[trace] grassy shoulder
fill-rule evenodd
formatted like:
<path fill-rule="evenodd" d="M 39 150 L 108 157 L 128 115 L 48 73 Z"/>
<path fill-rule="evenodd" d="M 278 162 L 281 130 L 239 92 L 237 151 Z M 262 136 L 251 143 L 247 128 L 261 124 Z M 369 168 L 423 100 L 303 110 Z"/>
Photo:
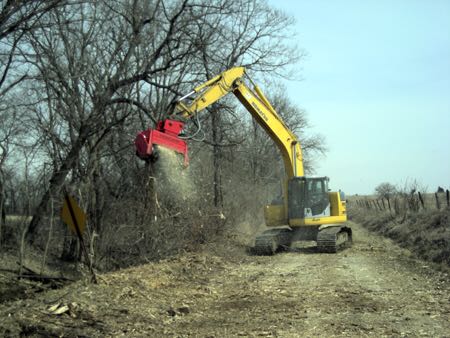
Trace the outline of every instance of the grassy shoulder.
<path fill-rule="evenodd" d="M 446 268 L 450 267 L 450 209 L 436 210 L 422 210 L 419 212 L 408 212 L 402 216 L 396 216 L 388 211 L 384 212 L 377 210 L 371 210 L 353 205 L 349 210 L 349 218 L 361 224 L 370 230 L 376 232 L 392 239 L 402 246 L 408 249 L 421 258 L 441 265 Z"/>

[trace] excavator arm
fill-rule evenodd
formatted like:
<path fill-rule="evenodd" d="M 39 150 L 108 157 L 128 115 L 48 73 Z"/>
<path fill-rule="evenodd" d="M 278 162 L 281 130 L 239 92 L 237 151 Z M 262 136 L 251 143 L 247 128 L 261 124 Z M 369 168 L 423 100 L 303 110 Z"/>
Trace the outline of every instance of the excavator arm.
<path fill-rule="evenodd" d="M 287 177 L 304 176 L 304 171 L 300 143 L 296 137 L 285 124 L 265 96 L 259 87 L 249 79 L 254 88 L 250 88 L 245 82 L 244 79 L 246 75 L 244 67 L 236 67 L 226 71 L 197 87 L 190 93 L 179 100 L 176 106 L 176 114 L 188 118 L 192 117 L 230 93 L 233 93 L 257 122 L 275 142 L 280 149 L 284 162 Z M 186 99 L 196 94 L 194 99 L 188 104 L 185 103 Z"/>

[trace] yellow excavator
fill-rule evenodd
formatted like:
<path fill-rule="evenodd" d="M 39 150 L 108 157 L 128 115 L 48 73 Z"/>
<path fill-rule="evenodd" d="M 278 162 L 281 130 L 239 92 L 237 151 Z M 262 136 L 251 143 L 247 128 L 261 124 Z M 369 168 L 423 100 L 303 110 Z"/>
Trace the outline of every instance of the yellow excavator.
<path fill-rule="evenodd" d="M 265 207 L 264 213 L 267 230 L 256 237 L 255 241 L 254 252 L 258 254 L 273 254 L 283 248 L 287 248 L 295 241 L 316 241 L 318 252 L 335 252 L 352 244 L 352 229 L 347 225 L 346 202 L 341 192 L 331 192 L 328 188 L 329 177 L 308 177 L 304 175 L 301 145 L 298 139 L 282 120 L 258 86 L 249 78 L 244 67 L 234 67 L 205 82 L 177 101 L 174 116 L 186 119 L 192 118 L 201 111 L 232 92 L 257 122 L 275 142 L 281 152 L 286 174 L 283 184 L 282 198 Z M 144 160 L 153 160 L 157 155 L 155 146 L 163 146 L 184 154 L 186 165 L 188 161 L 186 140 L 179 138 L 185 123 L 174 118 L 158 122 L 156 129 L 149 129 L 138 134 L 135 141 L 137 155 Z"/>

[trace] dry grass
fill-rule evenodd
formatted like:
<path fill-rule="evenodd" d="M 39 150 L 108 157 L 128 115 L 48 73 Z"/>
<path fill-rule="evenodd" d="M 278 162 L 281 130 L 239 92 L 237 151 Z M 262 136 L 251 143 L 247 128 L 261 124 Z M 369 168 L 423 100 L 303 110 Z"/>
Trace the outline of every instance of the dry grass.
<path fill-rule="evenodd" d="M 413 212 L 406 210 L 402 215 L 396 216 L 394 212 L 382 211 L 360 207 L 353 203 L 349 209 L 349 215 L 351 219 L 359 223 L 371 230 L 393 239 L 403 247 L 407 248 L 417 255 L 422 258 L 442 265 L 446 267 L 450 267 L 450 209 L 445 207 L 440 210 L 433 209 L 422 210 L 418 212 Z"/>
<path fill-rule="evenodd" d="M 6 222 L 9 223 L 19 223 L 30 222 L 32 218 L 31 216 L 19 215 L 7 215 L 6 218 Z"/>
<path fill-rule="evenodd" d="M 0 304 L 0 336 L 67 337 L 300 337 L 380 337 L 425 335 L 435 337 L 447 336 L 450 328 L 448 298 L 450 294 L 448 279 L 444 273 L 432 271 L 390 241 L 370 233 L 356 224 L 352 224 L 355 235 L 354 247 L 337 254 L 308 254 L 289 252 L 270 257 L 247 256 L 242 248 L 212 245 L 197 253 L 184 253 L 162 261 L 98 275 L 99 283 L 94 285 L 79 281 L 60 289 L 32 293 L 30 297 Z"/>

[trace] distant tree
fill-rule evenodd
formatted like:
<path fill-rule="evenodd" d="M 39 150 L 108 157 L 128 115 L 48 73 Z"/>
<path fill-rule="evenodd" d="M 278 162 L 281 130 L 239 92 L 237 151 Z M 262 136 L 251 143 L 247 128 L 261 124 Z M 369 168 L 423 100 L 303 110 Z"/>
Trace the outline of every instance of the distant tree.
<path fill-rule="evenodd" d="M 380 184 L 375 188 L 375 192 L 379 197 L 384 198 L 389 198 L 394 194 L 398 191 L 397 190 L 396 188 L 393 184 L 386 182 Z"/>
<path fill-rule="evenodd" d="M 41 26 L 39 22 L 42 17 L 56 8 L 61 7 L 66 5 L 68 1 L 64 0 L 8 0 L 6 1 L 2 0 L 0 7 L 0 98 L 11 89 L 21 82 L 27 76 L 21 75 L 9 76 L 13 67 L 14 61 L 18 54 L 17 50 L 22 39 L 28 32 L 35 30 Z"/>

